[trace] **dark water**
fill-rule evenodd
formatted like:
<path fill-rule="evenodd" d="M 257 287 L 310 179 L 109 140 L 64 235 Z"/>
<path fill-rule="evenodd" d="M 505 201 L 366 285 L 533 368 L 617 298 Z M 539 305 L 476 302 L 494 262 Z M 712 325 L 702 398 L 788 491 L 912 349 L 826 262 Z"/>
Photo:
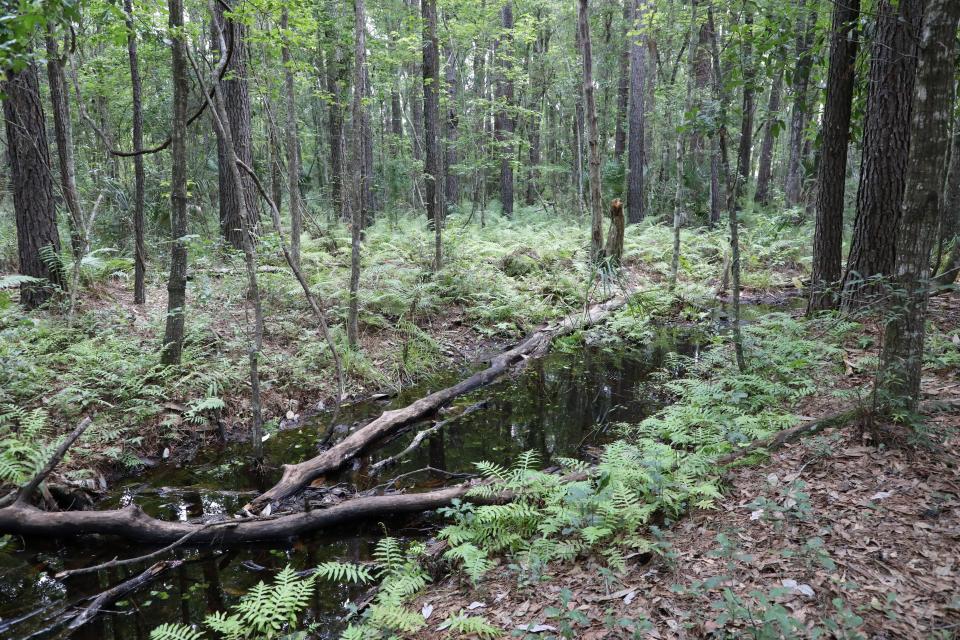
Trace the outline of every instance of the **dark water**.
<path fill-rule="evenodd" d="M 370 488 L 429 466 L 453 473 L 475 471 L 473 463 L 482 459 L 508 465 L 523 451 L 536 450 L 544 467 L 557 457 L 586 457 L 589 446 L 604 442 L 609 423 L 639 421 L 661 406 L 647 379 L 650 373 L 660 367 L 670 350 L 691 354 L 700 348 L 694 339 L 663 333 L 645 348 L 617 351 L 583 348 L 574 353 L 554 353 L 533 362 L 519 375 L 459 399 L 447 415 L 486 399 L 488 406 L 450 423 L 441 434 L 430 438 L 404 462 L 371 478 L 369 464 L 404 449 L 418 426 L 371 453 L 334 479 L 349 490 Z M 289 564 L 301 570 L 327 560 L 358 561 L 368 559 L 376 542 L 384 533 L 407 538 L 425 537 L 436 527 L 436 519 L 428 517 L 369 524 L 289 541 L 222 549 L 206 547 L 178 551 L 185 564 L 109 609 L 107 613 L 74 633 L 73 638 L 147 638 L 151 629 L 164 622 L 200 622 L 207 614 L 227 607 L 248 589 Z M 258 475 L 247 466 L 244 446 L 211 447 L 182 468 L 165 464 L 115 487 L 103 507 L 136 502 L 150 514 L 167 519 L 185 519 L 236 511 L 250 496 L 274 483 L 280 462 L 296 462 L 314 455 L 331 416 L 320 413 L 298 428 L 274 433 L 266 445 L 267 461 L 275 466 Z M 0 624 L 48 605 L 57 608 L 103 590 L 143 570 L 143 565 L 56 581 L 52 576 L 61 569 L 83 567 L 118 557 L 131 557 L 154 550 L 111 539 L 91 538 L 80 541 L 12 539 L 0 553 Z M 463 378 L 465 371 L 453 371 L 407 390 L 388 401 L 369 401 L 343 409 L 338 417 L 338 438 L 349 428 Z M 336 637 L 344 625 L 345 601 L 361 596 L 364 589 L 320 582 L 309 615 L 326 630 L 321 637 Z M 42 614 L 0 632 L 2 638 L 56 637 L 45 630 L 47 614 Z M 428 488 L 450 480 L 443 474 L 428 472 L 406 476 L 404 485 L 413 490 Z"/>

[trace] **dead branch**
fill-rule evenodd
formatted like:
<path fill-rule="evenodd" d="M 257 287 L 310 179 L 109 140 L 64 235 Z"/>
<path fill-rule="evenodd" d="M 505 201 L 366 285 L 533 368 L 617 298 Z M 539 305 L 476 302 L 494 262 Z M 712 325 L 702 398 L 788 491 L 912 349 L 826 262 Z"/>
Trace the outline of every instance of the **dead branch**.
<path fill-rule="evenodd" d="M 102 608 L 122 598 L 128 594 L 151 582 L 165 572 L 182 564 L 183 560 L 168 560 L 155 563 L 138 575 L 122 582 L 95 597 L 88 606 L 73 619 L 67 627 L 71 630 L 77 629 L 92 619 L 100 612 Z"/>
<path fill-rule="evenodd" d="M 461 413 L 456 416 L 435 423 L 432 427 L 418 432 L 410 443 L 404 450 L 397 454 L 384 459 L 377 462 L 371 466 L 370 471 L 371 475 L 375 475 L 382 471 L 386 467 L 394 465 L 413 451 L 419 447 L 426 438 L 440 431 L 449 424 L 488 406 L 489 400 L 484 400 L 468 407 Z"/>
<path fill-rule="evenodd" d="M 628 302 L 626 296 L 619 296 L 571 315 L 554 325 L 547 325 L 534 332 L 516 346 L 496 356 L 487 368 L 452 386 L 435 392 L 418 400 L 404 408 L 386 411 L 378 418 L 356 431 L 333 447 L 313 458 L 297 464 L 284 465 L 281 480 L 245 507 L 255 513 L 272 502 L 291 496 L 301 490 L 316 478 L 337 470 L 369 446 L 403 427 L 432 414 L 455 398 L 491 383 L 508 373 L 512 365 L 545 351 L 553 339 L 570 333 L 579 328 L 591 326 L 604 320 Z"/>
<path fill-rule="evenodd" d="M 81 434 L 89 427 L 92 422 L 91 417 L 84 417 L 73 431 L 67 436 L 44 466 L 19 492 L 11 507 L 7 508 L 14 508 L 20 505 L 26 504 L 29 499 L 46 477 L 50 474 L 65 455 L 67 451 Z"/>

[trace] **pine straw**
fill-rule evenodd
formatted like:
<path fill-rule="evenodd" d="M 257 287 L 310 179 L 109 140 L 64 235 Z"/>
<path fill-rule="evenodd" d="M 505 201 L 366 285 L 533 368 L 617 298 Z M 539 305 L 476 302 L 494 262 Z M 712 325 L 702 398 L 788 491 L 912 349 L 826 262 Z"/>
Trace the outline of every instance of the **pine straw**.
<path fill-rule="evenodd" d="M 552 580 L 533 586 L 519 587 L 515 574 L 498 568 L 476 590 L 449 578 L 432 588 L 415 603 L 417 608 L 428 602 L 435 607 L 422 638 L 445 637 L 435 629 L 443 619 L 476 601 L 486 605 L 472 610 L 503 630 L 505 637 L 520 624 L 543 623 L 558 627 L 557 619 L 547 619 L 545 608 L 559 605 L 559 591 L 566 587 L 574 593 L 571 605 L 590 616 L 592 627 L 575 627 L 575 638 L 619 637 L 603 625 L 603 617 L 612 611 L 618 618 L 647 619 L 654 625 L 644 638 L 689 638 L 748 635 L 742 625 L 717 629 L 712 601 L 720 600 L 720 587 L 699 595 L 679 594 L 675 589 L 716 576 L 732 575 L 733 579 L 722 584 L 749 601 L 754 590 L 768 593 L 789 579 L 813 589 L 813 598 L 798 593 L 774 598 L 804 624 L 821 623 L 827 617 L 836 617 L 835 597 L 864 619 L 858 631 L 868 638 L 927 638 L 942 630 L 950 637 L 960 628 L 960 557 L 960 471 L 958 465 L 960 416 L 941 414 L 930 419 L 937 431 L 953 433 L 937 450 L 880 450 L 865 443 L 855 429 L 837 431 L 787 447 L 762 466 L 736 469 L 731 475 L 729 493 L 716 510 L 694 512 L 674 527 L 667 540 L 678 556 L 674 561 L 640 556 L 631 559 L 628 572 L 608 589 L 596 565 L 586 562 L 551 567 Z M 797 479 L 805 483 L 812 513 L 809 519 L 756 517 L 753 501 L 762 495 L 783 505 L 788 486 Z M 821 537 L 835 568 L 827 570 L 800 549 L 812 537 Z M 719 533 L 724 533 L 736 544 L 739 561 L 717 556 Z M 784 550 L 793 550 L 793 557 L 784 557 Z"/>

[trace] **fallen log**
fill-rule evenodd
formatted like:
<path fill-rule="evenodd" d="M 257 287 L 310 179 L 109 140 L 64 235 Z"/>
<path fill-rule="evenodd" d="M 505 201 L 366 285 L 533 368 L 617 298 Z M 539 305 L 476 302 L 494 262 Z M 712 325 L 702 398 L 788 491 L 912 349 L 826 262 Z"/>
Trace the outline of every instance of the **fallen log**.
<path fill-rule="evenodd" d="M 457 397 L 492 383 L 507 373 L 514 364 L 544 351 L 554 338 L 572 333 L 576 329 L 593 325 L 604 320 L 628 302 L 626 296 L 619 296 L 588 308 L 583 312 L 570 315 L 555 325 L 549 325 L 537 330 L 516 346 L 494 357 L 487 368 L 450 387 L 432 393 L 401 409 L 385 411 L 382 415 L 318 456 L 297 464 L 283 465 L 282 477 L 276 485 L 250 502 L 245 508 L 252 512 L 258 512 L 268 505 L 297 493 L 318 477 L 329 474 L 339 469 L 369 446 L 403 427 L 431 414 Z"/>
<path fill-rule="evenodd" d="M 305 512 L 256 518 L 228 520 L 214 523 L 196 523 L 159 520 L 148 515 L 135 504 L 118 510 L 92 511 L 47 512 L 26 503 L 16 503 L 0 510 L 0 533 L 52 537 L 68 537 L 89 534 L 112 535 L 150 543 L 173 544 L 187 537 L 191 544 L 230 544 L 287 538 L 363 520 L 430 511 L 450 504 L 454 499 L 463 498 L 476 483 L 465 483 L 431 492 L 360 497 L 343 502 L 332 507 Z"/>

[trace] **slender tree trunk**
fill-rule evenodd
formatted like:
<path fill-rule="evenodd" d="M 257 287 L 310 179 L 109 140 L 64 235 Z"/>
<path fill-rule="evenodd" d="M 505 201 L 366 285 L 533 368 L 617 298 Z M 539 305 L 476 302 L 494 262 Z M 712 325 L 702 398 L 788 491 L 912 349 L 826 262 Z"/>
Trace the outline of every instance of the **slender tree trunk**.
<path fill-rule="evenodd" d="M 281 54 L 284 67 L 284 78 L 287 128 L 286 129 L 286 144 L 288 179 L 288 196 L 291 225 L 291 250 L 293 258 L 298 265 L 300 261 L 300 243 L 302 232 L 302 216 L 299 185 L 300 169 L 300 157 L 294 79 L 290 50 L 288 28 L 288 7 L 284 5 L 281 18 L 281 29 L 284 33 L 284 40 Z"/>
<path fill-rule="evenodd" d="M 628 220 L 631 224 L 640 222 L 644 216 L 644 169 L 646 165 L 645 154 L 645 112 L 646 108 L 645 91 L 647 84 L 645 76 L 646 72 L 646 37 L 639 33 L 629 36 L 629 64 L 630 70 L 628 115 L 629 125 L 627 147 L 627 168 L 626 172 Z M 648 10 L 648 0 L 626 0 L 632 4 L 630 31 L 645 29 L 645 16 Z"/>
<path fill-rule="evenodd" d="M 799 0 L 798 7 L 801 11 L 801 15 L 798 19 L 795 52 L 797 58 L 792 80 L 793 103 L 791 112 L 787 172 L 785 188 L 786 203 L 788 207 L 795 207 L 801 204 L 803 185 L 803 149 L 804 135 L 809 116 L 808 93 L 809 81 L 813 64 L 813 45 L 818 14 L 817 8 L 818 0 L 813 0 L 804 23 L 802 13 L 806 6 L 806 0 Z"/>
<path fill-rule="evenodd" d="M 71 243 L 74 259 L 79 261 L 82 251 L 82 239 L 83 217 L 76 182 L 72 129 L 69 104 L 69 91 L 64 78 L 62 58 L 52 32 L 48 30 L 46 39 L 48 84 L 49 86 L 62 195 L 68 209 L 71 234 Z"/>
<path fill-rule="evenodd" d="M 186 297 L 187 252 L 186 247 L 187 223 L 187 172 L 186 139 L 187 103 L 189 91 L 189 82 L 187 68 L 186 36 L 183 32 L 184 19 L 183 0 L 168 0 L 169 14 L 169 35 L 172 52 L 173 113 L 171 125 L 171 142 L 170 149 L 172 166 L 171 177 L 171 248 L 170 269 L 167 287 L 168 295 L 165 333 L 161 362 L 166 365 L 178 365 L 181 360 L 184 336 Z"/>
<path fill-rule="evenodd" d="M 457 70 L 458 63 L 453 47 L 448 47 L 446 54 L 445 82 L 446 82 L 448 104 L 447 106 L 445 142 L 445 167 L 444 171 L 446 182 L 444 199 L 448 206 L 459 202 L 460 196 L 459 178 L 455 167 L 458 162 L 457 146 L 459 121 L 458 108 L 459 83 Z"/>
<path fill-rule="evenodd" d="M 915 410 L 919 402 L 921 373 L 929 292 L 930 256 L 935 237 L 944 183 L 945 160 L 949 147 L 949 126 L 953 110 L 956 41 L 960 4 L 954 0 L 929 0 L 923 20 L 916 77 L 916 87 L 911 126 L 912 131 L 902 212 L 899 223 L 895 269 L 896 286 L 903 307 L 886 325 L 880 382 L 894 410 Z"/>
<path fill-rule="evenodd" d="M 684 134 L 680 128 L 672 133 L 675 138 L 675 156 L 676 184 L 673 221 L 673 246 L 669 286 L 671 290 L 675 287 L 678 279 L 681 241 L 681 229 L 685 217 L 683 209 L 684 197 L 683 187 L 684 163 Z M 689 59 L 686 86 L 686 95 L 684 103 L 681 124 L 687 125 L 686 114 L 690 113 L 693 105 L 693 88 L 695 80 L 696 58 L 696 50 L 694 34 L 697 26 L 697 0 L 691 0 L 691 8 L 690 25 L 687 37 L 687 47 Z"/>
<path fill-rule="evenodd" d="M 502 31 L 497 41 L 496 50 L 498 71 L 497 84 L 497 111 L 495 117 L 495 138 L 498 144 L 498 153 L 500 160 L 500 196 L 503 213 L 508 217 L 512 216 L 514 200 L 513 169 L 513 144 L 514 116 L 512 112 L 514 99 L 514 85 L 510 76 L 512 68 L 512 52 L 513 37 L 512 32 L 514 25 L 512 0 L 507 0 L 501 8 L 500 14 Z"/>
<path fill-rule="evenodd" d="M 939 239 L 941 250 L 945 247 L 946 242 L 952 242 L 952 247 L 940 273 L 937 277 L 937 285 L 946 286 L 955 282 L 960 271 L 960 119 L 955 119 L 953 127 L 949 170 L 947 175 L 942 212 L 942 218 Z"/>
<path fill-rule="evenodd" d="M 216 2 L 211 28 L 222 32 L 227 46 L 232 52 L 224 78 L 220 82 L 230 123 L 233 128 L 231 132 L 238 158 L 248 165 L 252 165 L 252 140 L 251 109 L 247 73 L 247 43 L 246 26 L 239 21 L 227 18 L 224 13 L 234 6 L 228 2 Z M 259 205 L 254 185 L 248 178 L 242 178 L 243 191 L 237 192 L 234 187 L 223 142 L 218 135 L 218 164 L 221 228 L 223 236 L 234 248 L 242 250 L 244 240 L 239 216 L 243 207 L 250 215 L 250 228 L 256 236 L 259 230 Z M 240 197 L 244 199 L 242 207 Z"/>
<path fill-rule="evenodd" d="M 630 45 L 631 39 L 630 32 L 633 28 L 633 0 L 625 0 L 623 8 L 623 32 L 619 56 L 617 106 L 614 142 L 614 155 L 617 162 L 622 164 L 627 142 L 627 113 L 629 100 L 630 78 Z"/>
<path fill-rule="evenodd" d="M 3 103 L 17 233 L 19 273 L 47 281 L 39 283 L 26 283 L 20 286 L 20 302 L 28 309 L 41 305 L 51 297 L 52 287 L 63 287 L 66 281 L 59 261 L 60 243 L 57 225 L 45 119 L 35 64 L 31 62 L 17 72 L 8 71 L 2 87 Z"/>
<path fill-rule="evenodd" d="M 880 0 L 876 8 L 875 32 L 872 47 L 860 179 L 857 196 L 857 209 L 843 287 L 842 307 L 848 311 L 868 302 L 871 296 L 883 293 L 883 288 L 869 282 L 870 277 L 892 277 L 895 260 L 896 237 L 904 188 L 910 142 L 910 127 L 914 80 L 916 71 L 916 47 L 925 0 L 895 0 Z"/>
<path fill-rule="evenodd" d="M 728 199 L 728 210 L 740 209 L 742 205 L 742 198 L 750 176 L 753 141 L 753 130 L 755 102 L 755 80 L 756 70 L 752 52 L 753 22 L 752 9 L 747 7 L 744 2 L 744 26 L 745 34 L 741 43 L 741 72 L 743 79 L 741 132 L 738 150 L 736 172 L 733 178 L 733 187 L 730 191 Z"/>
<path fill-rule="evenodd" d="M 437 23 L 436 0 L 421 0 L 421 5 L 423 24 L 422 75 L 423 81 L 425 149 L 426 153 L 425 172 L 426 216 L 435 233 L 434 271 L 438 271 L 442 265 L 441 231 L 443 224 L 443 191 L 442 174 L 440 169 L 439 120 L 439 56 L 437 36 Z"/>
<path fill-rule="evenodd" d="M 345 70 L 342 47 L 338 44 L 337 31 L 331 20 L 328 19 L 324 34 L 329 42 L 333 43 L 331 54 L 327 61 L 326 70 L 326 88 L 329 95 L 328 116 L 328 133 L 330 148 L 330 171 L 331 201 L 335 215 L 343 217 L 346 211 L 343 191 L 346 168 L 344 160 L 344 129 L 341 85 L 343 81 Z"/>
<path fill-rule="evenodd" d="M 147 255 L 145 240 L 145 173 L 142 155 L 138 154 L 134 156 L 135 190 L 133 219 L 135 250 L 135 268 L 134 301 L 136 305 L 146 303 L 145 280 Z M 132 107 L 132 137 L 133 151 L 140 151 L 143 147 L 143 123 L 142 86 L 139 69 L 137 34 L 134 29 L 132 0 L 124 0 L 124 10 L 126 18 L 128 55 L 131 79 Z"/>
<path fill-rule="evenodd" d="M 836 308 L 836 295 L 831 290 L 840 280 L 845 181 L 853 94 L 855 83 L 855 66 L 859 37 L 856 26 L 859 15 L 859 0 L 848 0 L 834 6 L 827 85 L 822 130 L 822 152 L 818 173 L 818 181 L 810 299 L 807 312 Z"/>
<path fill-rule="evenodd" d="M 781 69 L 771 87 L 759 158 L 759 163 L 755 201 L 760 204 L 767 206 L 770 202 L 770 184 L 772 176 L 772 164 L 775 139 L 775 125 L 779 117 L 783 79 L 783 73 Z"/>
<path fill-rule="evenodd" d="M 588 0 L 579 0 L 579 9 L 578 18 L 582 53 L 583 75 L 583 91 L 588 134 L 590 181 L 591 235 L 590 256 L 593 261 L 602 260 L 603 248 L 602 226 L 603 222 L 603 206 L 601 186 L 601 166 L 599 138 L 592 71 L 592 54 L 589 18 Z"/>
<path fill-rule="evenodd" d="M 349 290 L 349 302 L 347 327 L 348 341 L 351 348 L 357 348 L 359 337 L 358 308 L 358 296 L 360 273 L 360 249 L 363 225 L 369 211 L 368 190 L 367 186 L 371 176 L 367 175 L 364 138 L 372 135 L 368 107 L 363 103 L 367 96 L 366 49 L 366 17 L 364 0 L 354 0 L 355 20 L 354 91 L 352 107 L 354 168 L 354 204 L 352 208 L 351 227 L 351 270 Z"/>
<path fill-rule="evenodd" d="M 543 124 L 544 103 L 548 87 L 548 81 L 546 67 L 546 59 L 551 35 L 548 27 L 540 26 L 537 32 L 537 36 L 534 46 L 534 63 L 531 70 L 530 85 L 531 101 L 528 125 L 528 137 L 529 143 L 526 194 L 525 201 L 527 205 L 533 205 L 536 201 L 540 192 L 539 180 L 540 176 L 539 166 L 541 162 L 541 131 Z"/>
<path fill-rule="evenodd" d="M 724 84 L 723 71 L 720 58 L 718 36 L 715 23 L 712 2 L 708 6 L 708 17 L 707 24 L 712 63 L 713 96 L 717 106 L 715 114 L 716 125 L 712 135 L 713 139 L 713 156 L 711 160 L 711 224 L 719 223 L 721 208 L 721 187 L 729 192 L 731 184 L 728 148 L 727 111 L 730 98 Z M 717 174 L 716 180 L 712 177 Z"/>

